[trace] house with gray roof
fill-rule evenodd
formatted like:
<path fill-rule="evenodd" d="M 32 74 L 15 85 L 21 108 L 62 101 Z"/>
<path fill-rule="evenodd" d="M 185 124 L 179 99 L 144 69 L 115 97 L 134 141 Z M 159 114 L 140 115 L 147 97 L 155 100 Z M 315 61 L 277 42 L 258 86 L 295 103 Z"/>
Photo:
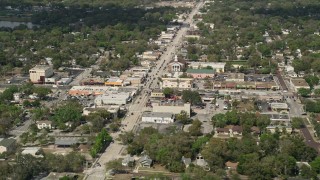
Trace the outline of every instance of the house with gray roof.
<path fill-rule="evenodd" d="M 3 138 L 1 139 L 0 140 L 0 153 L 8 152 L 9 153 L 14 151 L 16 147 L 16 140 L 12 138 Z"/>
<path fill-rule="evenodd" d="M 141 167 L 145 167 L 150 168 L 152 164 L 153 161 L 152 160 L 148 155 L 143 155 L 138 161 Z"/>

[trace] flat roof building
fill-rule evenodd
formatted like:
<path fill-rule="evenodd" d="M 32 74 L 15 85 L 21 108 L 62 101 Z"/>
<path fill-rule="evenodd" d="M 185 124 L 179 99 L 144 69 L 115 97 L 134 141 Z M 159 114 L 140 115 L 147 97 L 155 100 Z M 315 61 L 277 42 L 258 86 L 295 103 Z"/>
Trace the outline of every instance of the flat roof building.
<path fill-rule="evenodd" d="M 156 112 L 143 112 L 142 117 L 142 122 L 155 123 L 159 123 L 164 124 L 173 123 L 174 121 L 174 117 L 175 117 L 173 113 Z"/>
<path fill-rule="evenodd" d="M 270 103 L 271 110 L 276 112 L 280 112 L 280 111 L 284 112 L 288 112 L 289 110 L 288 104 L 286 103 Z"/>
<path fill-rule="evenodd" d="M 124 105 L 128 103 L 131 99 L 130 93 L 126 92 L 115 92 L 113 93 L 109 93 L 97 96 L 94 101 L 97 106 L 108 105 Z"/>
<path fill-rule="evenodd" d="M 300 88 L 310 89 L 310 88 L 309 84 L 304 80 L 306 79 L 300 78 L 292 78 L 290 79 L 290 83 L 294 88 L 297 93 Z"/>
<path fill-rule="evenodd" d="M 193 76 L 191 77 L 201 79 L 208 78 L 213 78 L 215 75 L 215 70 L 213 69 L 187 69 L 187 71 L 186 72 L 188 76 Z"/>
<path fill-rule="evenodd" d="M 53 76 L 54 73 L 52 67 L 47 65 L 36 65 L 36 66 L 32 68 L 29 70 L 30 80 L 33 83 L 39 83 L 37 84 L 45 83 L 45 78 L 47 78 Z"/>
<path fill-rule="evenodd" d="M 191 78 L 162 78 L 162 88 L 175 88 L 184 89 L 188 89 L 192 88 L 193 84 L 193 79 Z"/>
<path fill-rule="evenodd" d="M 226 63 L 222 62 L 190 62 L 188 66 L 189 68 L 196 69 L 203 69 L 209 67 L 210 67 L 215 70 L 215 72 L 219 73 L 223 73 L 224 71 L 224 70 Z"/>
<path fill-rule="evenodd" d="M 73 86 L 68 92 L 68 94 L 72 96 L 89 95 L 99 95 L 112 92 L 117 92 L 119 88 L 118 87 L 100 86 Z"/>
<path fill-rule="evenodd" d="M 108 86 L 123 86 L 123 80 L 119 79 L 121 78 L 116 77 L 112 77 L 108 79 L 106 83 L 105 81 L 105 85 Z"/>
<path fill-rule="evenodd" d="M 154 103 L 152 104 L 153 108 L 153 112 L 161 112 L 168 113 L 179 114 L 182 112 L 180 111 L 185 111 L 188 115 L 190 118 L 191 110 L 191 105 L 188 103 L 181 103 L 171 102 L 169 103 Z"/>

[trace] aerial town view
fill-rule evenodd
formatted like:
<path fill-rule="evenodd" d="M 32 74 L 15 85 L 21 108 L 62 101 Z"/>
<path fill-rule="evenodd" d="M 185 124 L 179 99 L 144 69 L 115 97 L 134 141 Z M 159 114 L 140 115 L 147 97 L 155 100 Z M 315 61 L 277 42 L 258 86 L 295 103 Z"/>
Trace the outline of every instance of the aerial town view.
<path fill-rule="evenodd" d="M 0 180 L 162 180 L 290 180 L 320 179 L 320 0 L 314 0 L 117 0 L 0 0 Z"/>

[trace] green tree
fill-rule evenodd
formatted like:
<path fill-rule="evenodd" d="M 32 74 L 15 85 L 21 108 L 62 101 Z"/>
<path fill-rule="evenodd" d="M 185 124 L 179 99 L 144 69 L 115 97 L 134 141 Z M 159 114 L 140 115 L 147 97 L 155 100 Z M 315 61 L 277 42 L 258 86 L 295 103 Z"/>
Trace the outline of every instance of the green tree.
<path fill-rule="evenodd" d="M 116 171 L 120 171 L 124 169 L 124 167 L 122 165 L 121 159 L 117 159 L 107 162 L 105 168 L 106 166 L 106 170 L 110 170 L 112 169 Z"/>
<path fill-rule="evenodd" d="M 188 128 L 190 134 L 193 136 L 198 136 L 202 135 L 201 130 L 201 124 L 202 126 L 201 120 L 200 122 L 197 118 L 196 120 L 193 120 L 192 124 L 189 128 L 189 130 Z"/>
<path fill-rule="evenodd" d="M 320 95 L 320 89 L 314 89 L 314 93 L 317 97 L 318 96 Z"/>
<path fill-rule="evenodd" d="M 298 95 L 299 93 L 302 97 L 306 97 L 310 96 L 311 91 L 309 89 L 303 88 L 299 88 L 298 91 Z"/>
<path fill-rule="evenodd" d="M 197 91 L 185 90 L 183 91 L 182 92 L 182 98 L 184 102 L 188 102 L 192 104 L 193 105 L 197 105 L 202 104 L 202 100 L 199 93 Z"/>
<path fill-rule="evenodd" d="M 316 172 L 312 170 L 312 168 L 308 166 L 303 164 L 300 168 L 300 174 L 302 178 L 307 179 L 318 179 L 316 178 L 317 174 Z"/>
<path fill-rule="evenodd" d="M 169 98 L 172 94 L 173 96 L 173 91 L 174 93 L 173 89 L 169 88 L 165 88 L 164 87 L 163 92 L 166 98 Z"/>
<path fill-rule="evenodd" d="M 73 101 L 69 101 L 64 104 L 58 107 L 55 111 L 53 118 L 60 128 L 65 128 L 65 123 L 69 122 L 73 123 L 73 126 L 79 124 L 82 116 L 82 106 L 77 102 Z"/>
<path fill-rule="evenodd" d="M 225 114 L 220 113 L 215 115 L 212 117 L 212 122 L 214 127 L 218 127 L 222 128 L 226 126 L 227 124 L 226 118 Z"/>
<path fill-rule="evenodd" d="M 294 117 L 293 119 L 292 117 L 292 122 L 291 123 L 293 128 L 298 129 L 305 127 L 304 126 L 304 120 L 303 119 L 298 117 Z"/>
<path fill-rule="evenodd" d="M 33 92 L 37 94 L 40 99 L 44 99 L 48 94 L 52 92 L 51 89 L 50 89 L 46 87 L 41 87 L 41 86 L 39 87 L 35 87 L 33 88 Z"/>
<path fill-rule="evenodd" d="M 97 136 L 94 143 L 91 148 L 90 153 L 92 157 L 96 157 L 97 154 L 100 153 L 105 150 L 105 149 L 109 144 L 112 140 L 112 138 L 107 132 L 105 129 L 102 129 L 102 130 Z"/>
<path fill-rule="evenodd" d="M 315 85 L 318 85 L 319 83 L 319 78 L 316 76 L 308 75 L 304 77 L 304 78 L 309 85 L 311 90 L 312 89 L 313 89 Z"/>
<path fill-rule="evenodd" d="M 177 118 L 175 119 L 183 124 L 187 124 L 191 122 L 191 120 L 189 116 L 186 111 L 181 111 L 179 115 L 178 113 L 175 118 Z"/>
<path fill-rule="evenodd" d="M 320 156 L 316 157 L 311 163 L 310 161 L 310 164 L 312 168 L 312 170 L 313 170 L 317 173 L 319 174 L 320 172 Z"/>

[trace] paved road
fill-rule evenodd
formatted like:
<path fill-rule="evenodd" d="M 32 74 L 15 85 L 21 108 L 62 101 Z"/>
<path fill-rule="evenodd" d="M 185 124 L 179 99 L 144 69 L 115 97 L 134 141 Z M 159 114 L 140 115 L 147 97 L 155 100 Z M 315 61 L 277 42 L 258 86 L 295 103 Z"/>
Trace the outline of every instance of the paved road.
<path fill-rule="evenodd" d="M 145 92 L 158 87 L 159 82 L 158 77 L 161 77 L 164 71 L 164 67 L 171 61 L 173 57 L 177 47 L 181 44 L 182 40 L 188 29 L 187 27 L 182 27 L 177 33 L 172 43 L 168 46 L 166 51 L 163 52 L 163 54 L 157 62 L 156 67 L 152 69 L 152 70 L 149 74 L 149 80 L 142 90 L 140 95 L 138 95 L 132 104 L 129 108 L 128 112 L 129 116 L 125 118 L 121 123 L 127 125 L 121 130 L 126 131 L 131 131 L 137 129 L 137 122 L 140 120 L 142 112 L 146 109 L 145 105 L 149 98 L 149 94 Z M 121 157 L 121 151 L 126 147 L 122 145 L 116 141 L 110 145 L 97 161 L 104 167 L 104 164 L 112 160 L 117 159 Z M 91 168 L 85 172 L 88 175 L 83 179 L 94 180 L 103 180 L 105 177 L 105 171 L 100 168 Z M 203 6 L 203 2 L 197 4 L 197 5 L 189 15 L 185 22 L 186 23 L 192 24 L 192 18 L 199 10 Z M 116 139 L 120 133 L 115 133 L 117 134 L 112 134 L 113 138 Z"/>
<path fill-rule="evenodd" d="M 314 141 L 314 140 L 311 134 L 310 135 L 310 130 L 307 128 L 302 128 L 301 131 L 306 141 L 305 142 L 307 145 L 315 149 L 315 151 L 316 149 L 319 155 L 320 153 L 320 144 Z"/>

